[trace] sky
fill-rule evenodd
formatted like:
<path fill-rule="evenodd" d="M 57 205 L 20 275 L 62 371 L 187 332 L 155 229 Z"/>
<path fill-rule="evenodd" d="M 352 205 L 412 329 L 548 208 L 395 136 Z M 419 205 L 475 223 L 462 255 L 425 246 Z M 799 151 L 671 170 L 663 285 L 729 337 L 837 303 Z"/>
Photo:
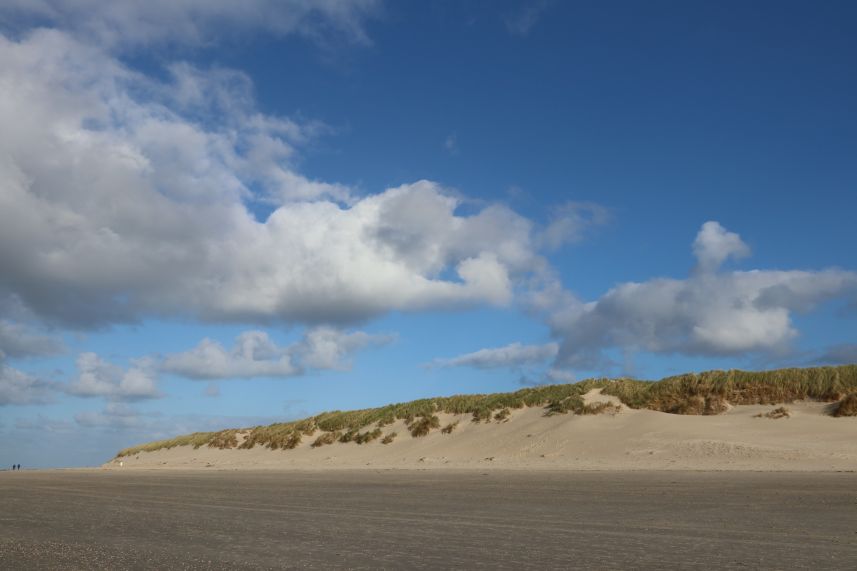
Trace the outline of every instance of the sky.
<path fill-rule="evenodd" d="M 99 465 L 123 447 L 189 432 L 291 420 L 327 410 L 361 408 L 439 395 L 504 391 L 603 376 L 648 379 L 708 369 L 762 369 L 857 362 L 857 167 L 857 34 L 854 2 L 550 1 L 189 0 L 183 1 L 11 0 L 0 8 L 0 463 L 39 467 Z"/>

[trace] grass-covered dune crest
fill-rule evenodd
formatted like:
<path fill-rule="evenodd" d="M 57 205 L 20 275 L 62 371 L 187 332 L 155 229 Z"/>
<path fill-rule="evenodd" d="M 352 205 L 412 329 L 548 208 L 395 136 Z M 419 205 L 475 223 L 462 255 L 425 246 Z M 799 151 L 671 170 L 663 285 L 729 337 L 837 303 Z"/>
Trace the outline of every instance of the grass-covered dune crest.
<path fill-rule="evenodd" d="M 507 393 L 461 395 L 423 399 L 361 410 L 325 412 L 305 419 L 251 428 L 235 428 L 212 432 L 200 432 L 120 450 L 117 457 L 183 446 L 221 448 L 252 448 L 259 445 L 272 449 L 295 449 L 305 438 L 320 433 L 311 444 L 314 448 L 336 442 L 362 444 L 377 440 L 382 434 L 381 428 L 403 419 L 412 437 L 421 437 L 440 427 L 437 413 L 470 415 L 473 422 L 503 421 L 511 408 L 544 407 L 544 415 L 567 414 L 597 414 L 604 409 L 585 405 L 583 395 L 593 389 L 601 389 L 603 394 L 616 397 L 628 407 L 685 415 L 716 415 L 734 405 L 777 404 L 807 399 L 833 403 L 829 409 L 831 416 L 857 416 L 857 364 L 834 367 L 795 368 L 756 372 L 734 370 L 684 374 L 665 378 L 659 381 L 644 381 L 627 378 L 609 379 L 590 379 L 576 383 L 540 386 Z M 380 441 L 384 445 L 396 437 L 388 435 Z M 450 425 L 441 430 L 450 434 L 455 427 Z"/>

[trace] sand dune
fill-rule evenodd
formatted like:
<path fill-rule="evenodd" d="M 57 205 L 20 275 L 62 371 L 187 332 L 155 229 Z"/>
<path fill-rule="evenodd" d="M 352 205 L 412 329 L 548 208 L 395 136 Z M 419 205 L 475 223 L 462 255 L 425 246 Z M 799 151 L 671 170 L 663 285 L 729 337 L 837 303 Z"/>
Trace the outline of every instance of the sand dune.
<path fill-rule="evenodd" d="M 685 470 L 839 471 L 857 469 L 857 418 L 833 418 L 825 414 L 826 403 L 802 402 L 788 404 L 789 418 L 773 419 L 760 416 L 778 407 L 758 405 L 732 407 L 725 413 L 713 416 L 674 415 L 655 411 L 630 409 L 613 397 L 602 395 L 598 389 L 585 394 L 586 403 L 611 402 L 619 411 L 596 415 L 545 415 L 542 407 L 514 410 L 504 422 L 473 423 L 469 415 L 439 414 L 442 425 L 458 421 L 456 429 L 449 435 L 435 429 L 425 437 L 412 438 L 402 420 L 384 428 L 384 434 L 396 432 L 397 436 L 389 445 L 376 440 L 367 444 L 339 443 L 311 448 L 315 435 L 307 438 L 293 450 L 271 450 L 258 446 L 250 450 L 181 447 L 141 453 L 107 462 L 105 469 L 351 469 L 360 468 L 387 469 L 466 469 Z"/>

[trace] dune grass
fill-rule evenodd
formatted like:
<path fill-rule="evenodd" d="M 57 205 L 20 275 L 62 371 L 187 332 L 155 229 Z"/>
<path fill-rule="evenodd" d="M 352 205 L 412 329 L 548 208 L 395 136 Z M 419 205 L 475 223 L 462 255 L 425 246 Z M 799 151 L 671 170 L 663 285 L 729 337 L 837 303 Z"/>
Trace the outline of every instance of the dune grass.
<path fill-rule="evenodd" d="M 441 433 L 444 434 L 451 434 L 457 427 L 459 423 L 459 421 L 454 421 L 456 422 L 449 423 L 441 429 Z"/>
<path fill-rule="evenodd" d="M 490 422 L 505 409 L 512 410 L 528 407 L 544 407 L 546 415 L 593 412 L 586 409 L 582 396 L 592 388 L 601 388 L 604 394 L 618 397 L 623 404 L 635 409 L 647 409 L 676 414 L 720 414 L 731 405 L 754 404 L 778 404 L 807 399 L 829 402 L 842 401 L 834 407 L 833 416 L 857 416 L 857 364 L 835 367 L 797 368 L 758 372 L 748 372 L 736 370 L 693 373 L 669 377 L 656 382 L 627 379 L 591 379 L 571 384 L 548 385 L 522 389 L 511 393 L 461 395 L 423 399 L 362 410 L 325 412 L 306 419 L 245 429 L 231 429 L 214 432 L 201 432 L 128 448 L 119 452 L 118 457 L 179 446 L 251 449 L 257 445 L 286 450 L 299 446 L 303 436 L 311 436 L 317 431 L 340 434 L 332 439 L 342 442 L 370 441 L 358 431 L 373 425 L 379 428 L 404 419 L 412 436 L 421 436 L 440 426 L 436 413 L 471 415 L 474 422 Z M 245 435 L 244 441 L 238 444 L 239 433 Z"/>
<path fill-rule="evenodd" d="M 419 437 L 426 436 L 433 429 L 440 428 L 440 419 L 435 415 L 431 414 L 427 414 L 408 423 L 408 427 L 410 432 L 413 437 Z"/>
<path fill-rule="evenodd" d="M 611 414 L 616 414 L 621 411 L 621 407 L 615 404 L 608 402 L 598 402 L 596 403 L 588 404 L 583 407 L 580 414 L 588 415 Z"/>
<path fill-rule="evenodd" d="M 832 413 L 833 417 L 857 416 L 857 392 L 853 393 L 850 393 L 834 405 L 834 409 Z"/>

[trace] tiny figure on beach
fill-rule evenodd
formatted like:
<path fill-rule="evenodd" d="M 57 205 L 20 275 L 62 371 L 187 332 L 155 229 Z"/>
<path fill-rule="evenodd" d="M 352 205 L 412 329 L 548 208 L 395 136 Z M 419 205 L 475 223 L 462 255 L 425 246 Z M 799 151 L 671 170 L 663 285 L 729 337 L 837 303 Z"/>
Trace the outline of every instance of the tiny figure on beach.
<path fill-rule="evenodd" d="M 21 469 L 21 465 L 19 464 L 17 464 L 17 470 L 20 471 Z"/>

